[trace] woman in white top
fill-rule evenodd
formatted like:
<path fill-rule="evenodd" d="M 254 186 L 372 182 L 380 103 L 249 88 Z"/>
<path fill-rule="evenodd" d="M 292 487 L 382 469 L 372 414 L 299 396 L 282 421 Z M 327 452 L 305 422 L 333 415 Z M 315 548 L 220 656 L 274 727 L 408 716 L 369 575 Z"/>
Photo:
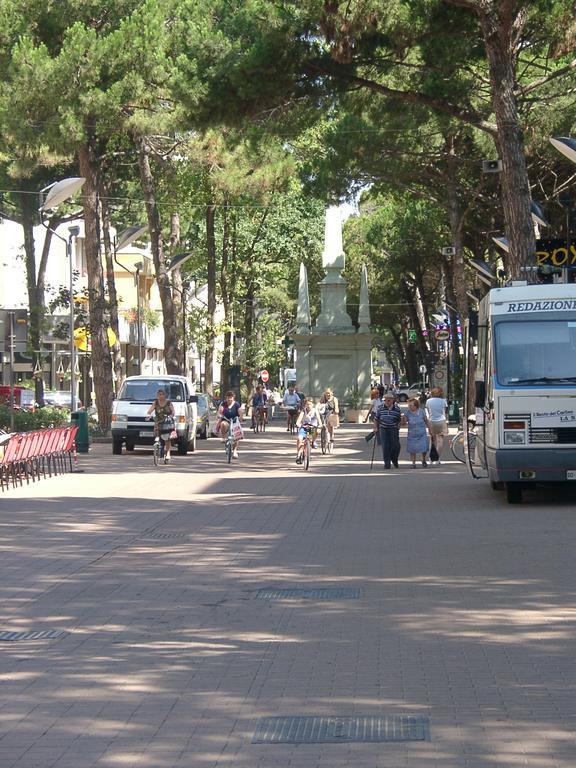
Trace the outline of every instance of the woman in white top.
<path fill-rule="evenodd" d="M 443 447 L 444 437 L 447 433 L 447 427 L 446 412 L 448 405 L 441 387 L 436 387 L 431 390 L 430 396 L 426 402 L 426 409 L 430 426 L 430 434 L 438 452 L 438 459 L 437 464 L 441 463 L 440 459 Z"/>

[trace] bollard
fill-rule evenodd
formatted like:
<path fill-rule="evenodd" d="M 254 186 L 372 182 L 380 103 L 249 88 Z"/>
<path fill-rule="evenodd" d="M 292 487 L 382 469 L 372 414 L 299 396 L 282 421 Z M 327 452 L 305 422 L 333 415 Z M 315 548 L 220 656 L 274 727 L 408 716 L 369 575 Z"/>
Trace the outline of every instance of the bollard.
<path fill-rule="evenodd" d="M 76 437 L 76 445 L 78 453 L 87 453 L 89 450 L 89 440 L 88 415 L 85 410 L 71 412 L 71 423 L 78 426 L 78 431 Z"/>

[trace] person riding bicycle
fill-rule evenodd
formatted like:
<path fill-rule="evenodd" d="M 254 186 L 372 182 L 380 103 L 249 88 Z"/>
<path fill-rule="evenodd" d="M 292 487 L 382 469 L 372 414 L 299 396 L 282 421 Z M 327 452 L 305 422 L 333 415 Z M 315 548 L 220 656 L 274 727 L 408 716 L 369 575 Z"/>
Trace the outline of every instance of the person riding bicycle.
<path fill-rule="evenodd" d="M 235 400 L 235 392 L 231 390 L 225 393 L 225 400 L 221 402 L 218 410 L 219 422 L 219 429 L 223 442 L 226 443 L 227 435 L 233 420 L 237 418 L 241 420 L 243 416 L 243 406 Z M 238 441 L 233 441 L 233 458 L 238 459 Z"/>
<path fill-rule="evenodd" d="M 319 412 L 323 415 L 329 435 L 330 442 L 334 443 L 334 430 L 339 427 L 339 406 L 338 399 L 335 397 L 331 388 L 326 388 L 320 400 Z"/>
<path fill-rule="evenodd" d="M 299 396 L 295 391 L 294 383 L 289 384 L 287 392 L 285 392 L 282 402 L 283 407 L 287 410 L 287 415 L 286 419 L 287 427 L 286 431 L 290 431 L 290 423 L 292 418 L 300 411 L 301 405 L 301 400 Z"/>
<path fill-rule="evenodd" d="M 252 409 L 252 427 L 254 428 L 256 421 L 256 417 L 260 411 L 263 413 L 265 425 L 267 423 L 268 419 L 267 409 L 268 397 L 262 385 L 258 384 L 256 387 L 255 393 L 252 397 L 251 403 Z"/>
<path fill-rule="evenodd" d="M 307 434 L 310 434 L 310 439 L 314 448 L 318 428 L 320 424 L 320 415 L 312 400 L 306 397 L 303 404 L 303 408 L 300 412 L 296 423 L 298 428 L 297 445 L 297 453 L 296 464 L 302 464 L 302 448 L 304 440 Z"/>
<path fill-rule="evenodd" d="M 161 439 L 162 424 L 166 422 L 171 418 L 172 422 L 169 439 L 165 440 L 164 455 L 164 463 L 170 463 L 171 443 L 171 439 L 174 428 L 174 420 L 175 413 L 173 405 L 167 398 L 164 389 L 158 389 L 155 400 L 146 413 L 146 419 L 150 419 L 154 412 L 154 433 L 155 439 Z"/>

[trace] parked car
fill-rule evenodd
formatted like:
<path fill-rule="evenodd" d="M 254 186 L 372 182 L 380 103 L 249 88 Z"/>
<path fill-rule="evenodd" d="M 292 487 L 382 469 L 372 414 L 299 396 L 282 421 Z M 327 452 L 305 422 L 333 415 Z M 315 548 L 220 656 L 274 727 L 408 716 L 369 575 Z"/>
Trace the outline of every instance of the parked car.
<path fill-rule="evenodd" d="M 217 409 L 213 403 L 213 399 L 208 395 L 203 393 L 199 393 L 197 406 L 198 410 L 197 435 L 200 439 L 206 439 L 210 436 L 213 423 L 215 423 L 215 418 Z"/>
<path fill-rule="evenodd" d="M 396 397 L 399 402 L 407 402 L 411 398 L 420 398 L 423 391 L 421 382 L 416 384 L 413 384 L 407 387 L 398 387 L 395 392 Z M 425 392 L 425 396 L 429 393 Z"/>
<path fill-rule="evenodd" d="M 44 400 L 45 404 L 54 407 L 66 409 L 70 410 L 71 406 L 71 391 L 46 391 L 44 394 Z M 83 403 L 76 397 L 76 407 L 81 408 Z"/>
<path fill-rule="evenodd" d="M 113 401 L 111 425 L 113 454 L 121 454 L 123 442 L 127 451 L 133 451 L 136 444 L 152 446 L 154 442 L 154 422 L 146 419 L 147 412 L 154 401 L 158 390 L 163 389 L 174 407 L 178 454 L 185 455 L 188 450 L 194 452 L 196 445 L 197 415 L 197 398 L 192 384 L 186 377 L 175 375 L 159 375 L 155 376 L 142 375 L 127 377 L 121 386 L 117 399 Z"/>

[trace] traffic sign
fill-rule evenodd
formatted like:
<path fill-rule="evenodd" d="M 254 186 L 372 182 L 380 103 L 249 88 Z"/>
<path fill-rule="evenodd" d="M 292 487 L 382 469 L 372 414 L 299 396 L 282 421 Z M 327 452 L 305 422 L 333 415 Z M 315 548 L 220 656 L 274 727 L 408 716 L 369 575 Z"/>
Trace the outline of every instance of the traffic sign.
<path fill-rule="evenodd" d="M 438 341 L 446 341 L 450 339 L 450 331 L 447 329 L 439 329 L 435 331 L 435 339 Z"/>
<path fill-rule="evenodd" d="M 269 378 L 269 374 L 268 370 L 265 369 L 261 371 L 260 376 L 260 377 L 264 383 L 268 382 Z"/>

